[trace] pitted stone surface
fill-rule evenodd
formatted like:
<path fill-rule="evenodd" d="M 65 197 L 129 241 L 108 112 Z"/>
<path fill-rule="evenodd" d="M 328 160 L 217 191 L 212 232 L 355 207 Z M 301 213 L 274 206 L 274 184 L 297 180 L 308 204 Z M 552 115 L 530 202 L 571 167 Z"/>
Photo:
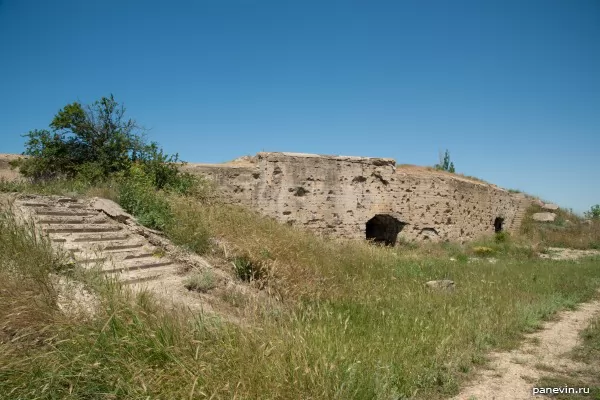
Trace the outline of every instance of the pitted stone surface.
<path fill-rule="evenodd" d="M 535 221 L 542 222 L 552 222 L 556 219 L 556 215 L 555 213 L 547 212 L 542 212 L 538 213 L 534 213 L 531 218 Z"/>
<path fill-rule="evenodd" d="M 414 166 L 396 166 L 395 160 L 382 158 L 331 156 L 291 153 L 259 153 L 253 157 L 246 157 L 243 162 L 235 162 L 217 165 L 203 164 L 189 164 L 183 167 L 186 171 L 207 176 L 217 184 L 224 200 L 234 204 L 244 205 L 283 222 L 333 236 L 360 239 L 368 238 L 367 225 L 376 215 L 389 215 L 402 226 L 398 234 L 398 240 L 419 241 L 467 241 L 496 231 L 496 221 L 501 221 L 500 230 L 517 232 L 531 200 L 521 194 L 514 194 L 495 186 L 458 175 Z"/>
<path fill-rule="evenodd" d="M 360 239 L 367 239 L 367 223 L 378 215 L 388 215 L 398 221 L 402 227 L 398 234 L 397 241 L 470 241 L 482 235 L 494 233 L 498 226 L 497 221 L 501 220 L 500 230 L 517 233 L 531 200 L 523 194 L 509 192 L 496 186 L 459 175 L 415 166 L 397 165 L 393 159 L 343 156 L 329 156 L 298 153 L 259 153 L 254 156 L 245 156 L 224 164 L 185 164 L 182 169 L 188 172 L 205 176 L 215 181 L 225 202 L 246 206 L 283 222 L 333 236 Z M 16 171 L 5 171 L 7 166 L 0 163 L 0 172 L 16 175 Z"/>
<path fill-rule="evenodd" d="M 559 206 L 555 204 L 549 203 L 545 204 L 543 204 L 542 207 L 545 210 L 551 211 L 555 211 L 559 209 Z"/>

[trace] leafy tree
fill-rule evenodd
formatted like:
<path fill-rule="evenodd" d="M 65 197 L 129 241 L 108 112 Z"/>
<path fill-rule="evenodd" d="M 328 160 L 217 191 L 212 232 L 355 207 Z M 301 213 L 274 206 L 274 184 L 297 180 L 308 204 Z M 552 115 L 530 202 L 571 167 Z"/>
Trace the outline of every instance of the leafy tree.
<path fill-rule="evenodd" d="M 177 180 L 178 176 L 181 174 L 177 165 L 180 162 L 178 154 L 172 155 L 168 155 L 155 143 L 151 143 L 150 145 L 144 146 L 143 151 L 139 153 L 137 161 L 141 163 L 144 173 L 150 177 L 151 177 L 153 186 L 162 190 Z"/>
<path fill-rule="evenodd" d="M 68 104 L 56 114 L 50 124 L 50 130 L 33 130 L 25 135 L 28 139 L 25 145 L 26 149 L 23 154 L 30 157 L 21 162 L 20 167 L 23 174 L 36 180 L 61 177 L 73 178 L 83 171 L 87 176 L 106 177 L 115 172 L 127 170 L 136 159 L 148 149 L 142 137 L 142 131 L 134 120 L 125 118 L 125 108 L 117 103 L 112 96 L 104 97 L 90 105 L 84 106 L 78 102 Z"/>
<path fill-rule="evenodd" d="M 453 173 L 455 172 L 455 168 L 453 162 L 450 161 L 450 154 L 448 150 L 446 150 L 444 155 L 442 156 L 440 152 L 440 163 L 433 166 L 436 170 L 440 170 L 447 171 Z"/>
<path fill-rule="evenodd" d="M 600 204 L 595 204 L 597 205 L 592 206 L 589 211 L 584 212 L 585 217 L 591 219 L 600 219 Z"/>

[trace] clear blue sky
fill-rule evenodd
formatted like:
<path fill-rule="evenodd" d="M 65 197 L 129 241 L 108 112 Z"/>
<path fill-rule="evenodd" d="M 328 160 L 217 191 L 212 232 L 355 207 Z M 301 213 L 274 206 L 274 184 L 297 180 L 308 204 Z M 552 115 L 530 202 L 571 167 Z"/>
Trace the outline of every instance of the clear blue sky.
<path fill-rule="evenodd" d="M 298 0 L 254 1 L 246 0 L 166 1 L 0 0 L 0 152 L 20 153 L 23 149 L 22 134 L 33 128 L 45 128 L 59 108 L 72 101 L 91 102 L 110 93 L 126 105 L 129 115 L 150 130 L 149 136 L 170 152 L 178 152 L 184 160 L 195 162 L 220 162 L 263 150 L 392 157 L 399 163 L 431 165 L 437 162 L 439 151 L 448 148 L 459 172 L 482 178 L 504 187 L 521 189 L 580 212 L 600 202 L 600 1 L 594 0 L 358 1 Z"/>

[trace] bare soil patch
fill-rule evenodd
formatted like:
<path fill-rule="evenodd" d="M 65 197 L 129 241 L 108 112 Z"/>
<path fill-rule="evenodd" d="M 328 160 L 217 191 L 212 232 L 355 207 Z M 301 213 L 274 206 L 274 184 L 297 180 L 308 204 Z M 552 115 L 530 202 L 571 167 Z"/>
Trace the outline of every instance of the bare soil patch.
<path fill-rule="evenodd" d="M 600 250 L 584 250 L 564 248 L 553 247 L 549 247 L 546 253 L 541 253 L 539 257 L 554 260 L 574 260 L 579 258 L 586 257 L 600 256 Z"/>
<path fill-rule="evenodd" d="M 580 332 L 587 327 L 594 317 L 600 314 L 600 299 L 580 305 L 576 311 L 566 311 L 559 313 L 558 320 L 546 323 L 541 330 L 535 333 L 526 335 L 526 339 L 521 348 L 508 352 L 491 353 L 490 357 L 491 361 L 489 370 L 482 371 L 472 384 L 467 387 L 457 396 L 452 399 L 459 400 L 522 400 L 540 398 L 533 395 L 532 390 L 541 377 L 548 375 L 548 371 L 565 374 L 573 373 L 586 368 L 585 364 L 573 361 L 568 355 L 580 342 Z"/>

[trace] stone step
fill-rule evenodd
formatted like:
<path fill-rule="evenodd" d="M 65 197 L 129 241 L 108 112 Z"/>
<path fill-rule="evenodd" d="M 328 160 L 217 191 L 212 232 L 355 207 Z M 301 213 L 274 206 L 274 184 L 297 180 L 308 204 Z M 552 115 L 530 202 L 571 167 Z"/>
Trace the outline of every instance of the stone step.
<path fill-rule="evenodd" d="M 69 243 L 69 247 L 73 248 L 75 246 L 79 247 L 81 246 L 86 247 L 92 245 L 108 242 L 120 242 L 130 240 L 130 235 L 126 233 L 115 233 L 111 232 L 105 233 L 62 233 L 58 232 L 48 234 L 52 242 L 59 243 Z"/>
<path fill-rule="evenodd" d="M 117 232 L 122 230 L 122 227 L 117 225 L 107 224 L 58 224 L 60 225 L 42 226 L 43 231 L 47 233 L 88 233 L 111 232 Z"/>
<path fill-rule="evenodd" d="M 85 209 L 87 205 L 79 203 L 74 203 L 72 204 L 68 204 L 66 207 L 69 209 Z"/>
<path fill-rule="evenodd" d="M 128 260 L 145 259 L 154 257 L 154 253 L 148 249 L 143 249 L 139 250 L 135 249 L 133 250 L 129 250 L 118 253 L 83 251 L 75 252 L 75 261 L 86 263 L 101 262 L 105 261 L 110 258 L 113 262 L 122 262 Z"/>
<path fill-rule="evenodd" d="M 55 201 L 58 203 L 76 203 L 80 202 L 78 200 L 74 198 L 64 197 L 65 198 L 60 198 Z"/>
<path fill-rule="evenodd" d="M 145 258 L 154 257 L 156 258 L 153 252 L 147 249 L 145 250 L 141 250 L 132 252 L 124 253 L 115 253 L 118 254 L 120 259 L 124 261 L 128 260 Z"/>
<path fill-rule="evenodd" d="M 130 235 L 126 233 L 72 233 L 68 238 L 70 241 L 78 243 L 94 243 L 112 241 L 123 241 L 129 239 Z"/>
<path fill-rule="evenodd" d="M 131 232 L 121 224 L 114 222 L 103 213 L 88 207 L 88 203 L 72 198 L 59 198 L 55 197 L 31 198 L 17 202 L 21 209 L 29 207 L 35 222 L 57 247 L 70 252 L 74 261 L 86 268 L 98 268 L 108 277 L 114 277 L 126 284 L 133 284 L 157 279 L 176 272 L 180 265 L 170 258 L 157 256 L 156 247 L 151 244 L 141 235 Z"/>
<path fill-rule="evenodd" d="M 137 270 L 130 270 L 122 272 L 116 273 L 107 274 L 107 276 L 116 276 L 124 284 L 128 285 L 150 281 L 156 280 L 162 278 L 163 276 L 172 274 L 176 272 L 179 265 L 175 264 L 169 266 L 154 268 L 155 269 Z"/>
<path fill-rule="evenodd" d="M 146 243 L 141 241 L 133 240 L 129 240 L 127 241 L 119 241 L 108 243 L 104 246 L 98 246 L 102 251 L 111 252 L 109 253 L 128 251 L 134 249 L 141 249 L 145 247 Z"/>
<path fill-rule="evenodd" d="M 43 224 L 49 225 L 70 224 L 104 224 L 110 221 L 106 217 L 100 216 L 92 216 L 88 217 L 76 216 L 46 216 L 38 219 L 38 223 Z"/>
<path fill-rule="evenodd" d="M 102 266 L 102 271 L 107 273 L 142 270 L 151 269 L 161 267 L 171 266 L 175 264 L 175 262 L 171 260 L 166 258 L 161 258 L 152 257 L 148 258 L 140 259 L 125 260 L 121 262 L 111 262 L 110 260 Z"/>
<path fill-rule="evenodd" d="M 98 215 L 98 212 L 91 210 L 82 210 L 70 209 L 63 207 L 39 207 L 34 209 L 36 215 L 43 216 L 85 216 Z"/>
<path fill-rule="evenodd" d="M 138 250 L 148 247 L 144 241 L 139 239 L 129 239 L 125 240 L 111 240 L 82 243 L 74 242 L 68 242 L 64 244 L 64 248 L 68 250 L 84 250 L 92 252 L 99 252 L 114 253 Z M 153 247 L 152 249 L 148 251 L 153 251 Z"/>
<path fill-rule="evenodd" d="M 20 204 L 26 207 L 48 207 L 52 206 L 52 203 L 48 202 L 23 202 Z"/>
<path fill-rule="evenodd" d="M 62 216 L 67 217 L 84 217 L 94 215 L 98 215 L 97 211 L 75 210 L 71 210 L 67 208 L 61 207 L 46 207 L 42 208 L 35 208 L 34 210 L 37 215 L 57 216 L 58 217 Z"/>

